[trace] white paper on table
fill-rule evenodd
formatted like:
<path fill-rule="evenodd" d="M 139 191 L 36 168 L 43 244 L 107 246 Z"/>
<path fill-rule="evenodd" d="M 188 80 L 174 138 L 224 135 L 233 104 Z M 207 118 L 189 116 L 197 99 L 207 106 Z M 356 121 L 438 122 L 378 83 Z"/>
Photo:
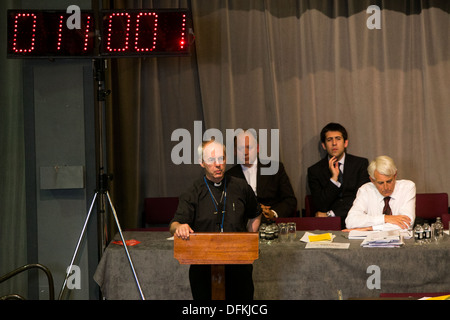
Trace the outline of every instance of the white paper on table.
<path fill-rule="evenodd" d="M 328 242 L 308 242 L 305 247 L 307 249 L 348 249 L 350 245 L 350 243 L 338 243 L 332 242 L 334 243 Z"/>
<path fill-rule="evenodd" d="M 398 230 L 391 230 L 389 231 L 382 231 L 374 232 L 370 234 L 366 237 L 365 241 L 370 242 L 388 243 L 400 239 L 400 231 Z"/>
<path fill-rule="evenodd" d="M 372 233 L 376 232 L 378 231 L 367 231 L 355 230 L 351 230 L 349 233 L 348 239 L 358 240 L 362 240 L 366 238 L 366 237 Z"/>
<path fill-rule="evenodd" d="M 351 230 L 349 233 L 348 239 L 353 240 L 363 240 L 367 238 L 365 237 L 373 237 L 374 234 L 381 232 L 390 232 L 388 231 L 367 231 L 355 230 Z M 401 235 L 404 239 L 408 239 L 412 238 L 412 231 L 400 229 L 399 231 Z M 396 231 L 394 230 L 389 230 L 392 231 Z"/>

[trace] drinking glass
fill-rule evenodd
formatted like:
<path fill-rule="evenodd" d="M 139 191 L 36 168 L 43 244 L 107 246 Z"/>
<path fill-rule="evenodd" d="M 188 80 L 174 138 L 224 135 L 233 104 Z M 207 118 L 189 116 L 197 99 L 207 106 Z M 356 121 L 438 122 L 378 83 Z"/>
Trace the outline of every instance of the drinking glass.
<path fill-rule="evenodd" d="M 285 223 L 281 223 L 277 226 L 279 226 L 279 240 L 282 242 L 286 242 L 288 239 L 288 228 L 286 224 Z"/>
<path fill-rule="evenodd" d="M 288 237 L 291 242 L 295 240 L 296 236 L 296 223 L 294 222 L 289 222 L 288 225 Z"/>

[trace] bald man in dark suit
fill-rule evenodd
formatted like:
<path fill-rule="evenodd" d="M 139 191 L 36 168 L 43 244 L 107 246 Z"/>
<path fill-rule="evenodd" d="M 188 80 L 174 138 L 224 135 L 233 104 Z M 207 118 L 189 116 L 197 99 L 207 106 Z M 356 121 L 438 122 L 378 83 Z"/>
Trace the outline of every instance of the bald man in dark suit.
<path fill-rule="evenodd" d="M 297 200 L 288 176 L 285 170 L 283 163 L 279 162 L 274 166 L 274 163 L 266 163 L 258 158 L 259 148 L 255 135 L 248 131 L 245 131 L 236 138 L 236 155 L 240 163 L 227 170 L 226 174 L 232 176 L 245 179 L 253 189 L 261 206 L 264 216 L 268 220 L 272 220 L 277 217 L 291 217 L 296 215 L 297 211 Z M 261 171 L 272 166 L 278 168 L 277 172 L 273 174 L 262 174 Z"/>

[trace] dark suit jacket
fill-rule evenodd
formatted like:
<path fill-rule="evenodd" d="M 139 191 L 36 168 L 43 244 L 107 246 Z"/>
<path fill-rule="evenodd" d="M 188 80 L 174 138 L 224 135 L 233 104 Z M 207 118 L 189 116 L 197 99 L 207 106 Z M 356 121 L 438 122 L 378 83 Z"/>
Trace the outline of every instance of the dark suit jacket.
<path fill-rule="evenodd" d="M 340 216 L 342 222 L 345 221 L 345 218 L 352 205 L 359 187 L 365 183 L 370 181 L 367 170 L 368 164 L 368 159 L 351 155 L 346 153 L 343 174 L 343 185 L 339 188 L 330 181 L 331 175 L 328 166 L 328 156 L 318 162 L 312 166 L 308 168 L 308 182 L 313 202 L 314 207 L 317 211 L 326 212 L 332 210 L 336 216 Z"/>
<path fill-rule="evenodd" d="M 273 175 L 261 175 L 261 167 L 269 167 L 270 164 L 265 165 L 258 162 L 257 179 L 257 198 L 259 203 L 264 205 L 271 206 L 271 209 L 277 212 L 279 217 L 288 217 L 295 216 L 297 211 L 297 200 L 290 182 L 285 170 L 284 166 L 280 161 L 278 172 Z M 240 164 L 238 164 L 227 170 L 226 174 L 246 180 Z"/>

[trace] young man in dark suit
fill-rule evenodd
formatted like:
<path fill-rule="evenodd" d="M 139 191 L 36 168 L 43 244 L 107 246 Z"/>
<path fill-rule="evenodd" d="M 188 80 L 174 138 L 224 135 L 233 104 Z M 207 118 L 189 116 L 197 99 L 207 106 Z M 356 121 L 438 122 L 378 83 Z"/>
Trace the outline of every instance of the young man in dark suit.
<path fill-rule="evenodd" d="M 334 216 L 340 216 L 343 227 L 346 216 L 351 207 L 356 196 L 357 190 L 364 184 L 369 181 L 368 169 L 368 159 L 345 153 L 348 146 L 348 135 L 346 129 L 341 125 L 337 123 L 329 123 L 321 130 L 321 142 L 323 149 L 327 152 L 327 156 L 312 166 L 308 168 L 308 182 L 312 198 L 314 208 L 316 209 L 315 216 L 321 217 Z"/>
<path fill-rule="evenodd" d="M 297 209 L 297 201 L 288 176 L 282 163 L 278 162 L 278 169 L 276 173 L 272 174 L 264 174 L 261 169 L 270 167 L 274 163 L 263 163 L 259 158 L 259 146 L 255 134 L 249 130 L 239 133 L 235 140 L 235 147 L 238 163 L 228 170 L 225 174 L 236 177 L 246 179 L 247 183 L 252 187 L 256 195 L 264 216 L 268 220 L 272 220 L 278 217 L 291 217 L 296 215 Z"/>

